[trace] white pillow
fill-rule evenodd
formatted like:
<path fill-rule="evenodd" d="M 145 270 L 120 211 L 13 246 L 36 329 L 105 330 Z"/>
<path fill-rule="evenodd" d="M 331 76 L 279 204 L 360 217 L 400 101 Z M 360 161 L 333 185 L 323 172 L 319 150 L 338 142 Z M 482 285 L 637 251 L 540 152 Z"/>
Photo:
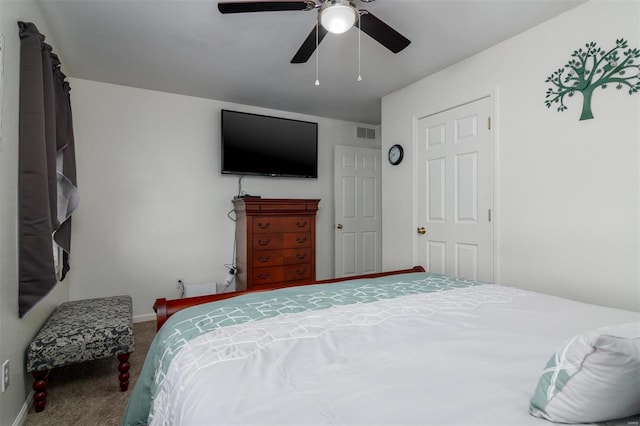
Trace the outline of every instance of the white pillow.
<path fill-rule="evenodd" d="M 585 423 L 606 421 L 630 416 L 640 413 L 640 322 L 602 328 L 576 336 L 564 344 L 551 358 L 543 371 L 530 404 L 530 414 L 555 422 L 572 423 Z"/>

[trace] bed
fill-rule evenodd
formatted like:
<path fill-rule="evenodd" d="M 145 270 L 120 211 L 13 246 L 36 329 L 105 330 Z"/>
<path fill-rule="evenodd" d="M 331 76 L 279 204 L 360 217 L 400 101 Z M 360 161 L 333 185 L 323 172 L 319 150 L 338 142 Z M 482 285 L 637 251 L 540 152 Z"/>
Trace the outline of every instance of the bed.
<path fill-rule="evenodd" d="M 624 417 L 623 424 L 637 424 L 640 407 L 640 313 L 586 304 L 514 288 L 424 272 L 421 267 L 345 280 L 330 280 L 273 290 L 155 302 L 160 326 L 130 399 L 122 422 L 126 425 L 446 425 L 545 425 L 551 420 L 567 423 L 605 422 Z"/>

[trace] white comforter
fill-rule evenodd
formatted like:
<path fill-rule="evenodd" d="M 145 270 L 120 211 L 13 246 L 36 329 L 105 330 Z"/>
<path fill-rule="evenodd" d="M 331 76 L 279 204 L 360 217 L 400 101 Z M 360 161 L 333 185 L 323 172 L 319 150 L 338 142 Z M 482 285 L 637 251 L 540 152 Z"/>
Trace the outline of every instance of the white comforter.
<path fill-rule="evenodd" d="M 501 286 L 487 284 L 433 293 L 412 295 L 369 303 L 360 303 L 307 312 L 287 314 L 217 329 L 195 338 L 176 355 L 168 369 L 160 390 L 153 403 L 154 412 L 151 424 L 166 425 L 442 425 L 543 425 L 549 422 L 529 416 L 528 405 L 543 367 L 560 344 L 578 333 L 597 327 L 638 320 L 637 313 L 589 305 Z"/>

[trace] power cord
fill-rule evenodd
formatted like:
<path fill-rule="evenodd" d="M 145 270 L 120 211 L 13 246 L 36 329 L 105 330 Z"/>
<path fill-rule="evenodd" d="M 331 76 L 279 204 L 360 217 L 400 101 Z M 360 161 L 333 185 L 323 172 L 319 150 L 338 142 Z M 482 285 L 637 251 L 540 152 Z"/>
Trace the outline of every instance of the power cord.
<path fill-rule="evenodd" d="M 241 197 L 243 195 L 242 186 L 242 180 L 244 176 L 245 175 L 240 175 L 239 179 L 238 180 L 238 197 Z"/>
<path fill-rule="evenodd" d="M 180 298 L 184 298 L 185 294 L 185 290 L 184 283 L 180 278 L 177 283 L 177 289 L 179 290 L 180 294 Z"/>
<path fill-rule="evenodd" d="M 234 281 L 237 270 L 235 266 L 231 264 L 224 265 L 229 269 L 229 274 L 224 283 L 224 287 L 221 293 L 225 293 L 229 288 Z"/>
<path fill-rule="evenodd" d="M 236 258 L 236 242 L 235 231 L 234 236 L 232 256 L 232 263 L 223 265 L 230 271 L 224 283 L 224 288 L 223 286 L 222 293 L 227 292 L 235 280 L 237 269 L 235 262 Z M 240 175 L 238 182 L 238 198 L 244 195 L 248 195 L 242 189 L 242 180 L 245 175 Z M 237 218 L 231 216 L 236 213 L 233 209 L 227 213 L 228 218 L 234 222 L 237 222 Z"/>

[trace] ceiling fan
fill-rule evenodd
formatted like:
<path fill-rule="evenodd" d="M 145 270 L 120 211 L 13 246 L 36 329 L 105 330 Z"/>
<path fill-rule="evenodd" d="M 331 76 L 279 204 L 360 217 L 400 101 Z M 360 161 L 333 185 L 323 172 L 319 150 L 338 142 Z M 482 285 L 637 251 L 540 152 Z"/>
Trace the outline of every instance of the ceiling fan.
<path fill-rule="evenodd" d="M 412 42 L 366 10 L 357 7 L 355 3 L 369 3 L 375 0 L 315 0 L 291 1 L 254 1 L 232 2 L 218 2 L 218 9 L 222 14 L 257 12 L 288 11 L 296 10 L 305 11 L 318 10 L 318 22 L 309 34 L 291 61 L 291 63 L 306 63 L 316 49 L 316 47 L 328 33 L 340 34 L 355 26 L 394 53 L 400 52 Z"/>

